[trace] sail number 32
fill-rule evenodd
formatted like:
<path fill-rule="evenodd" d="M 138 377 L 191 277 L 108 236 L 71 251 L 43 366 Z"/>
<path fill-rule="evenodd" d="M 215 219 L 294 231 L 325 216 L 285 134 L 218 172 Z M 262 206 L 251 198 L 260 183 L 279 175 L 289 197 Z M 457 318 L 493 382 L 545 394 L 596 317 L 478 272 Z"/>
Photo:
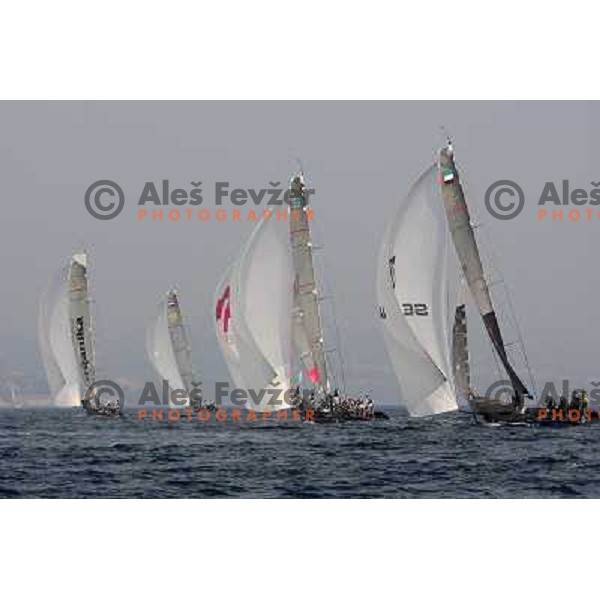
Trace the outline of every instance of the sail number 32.
<path fill-rule="evenodd" d="M 427 305 L 423 303 L 402 303 L 402 311 L 405 316 L 429 316 L 429 310 Z"/>

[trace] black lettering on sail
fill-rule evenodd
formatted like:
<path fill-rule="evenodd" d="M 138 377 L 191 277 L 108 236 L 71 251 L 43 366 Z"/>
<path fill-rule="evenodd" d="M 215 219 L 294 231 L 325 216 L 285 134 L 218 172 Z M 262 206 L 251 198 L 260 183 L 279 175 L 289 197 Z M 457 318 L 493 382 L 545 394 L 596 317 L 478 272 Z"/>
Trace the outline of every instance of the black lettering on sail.
<path fill-rule="evenodd" d="M 392 287 L 394 290 L 396 286 L 395 269 L 395 264 L 396 256 L 394 255 L 389 259 L 388 264 L 389 271 Z"/>
<path fill-rule="evenodd" d="M 404 316 L 429 316 L 429 309 L 426 303 L 404 303 L 401 305 Z"/>
<path fill-rule="evenodd" d="M 80 360 L 83 370 L 86 385 L 90 383 L 89 361 L 87 355 L 85 344 L 84 321 L 83 315 L 76 318 L 76 331 L 75 336 L 79 350 Z"/>

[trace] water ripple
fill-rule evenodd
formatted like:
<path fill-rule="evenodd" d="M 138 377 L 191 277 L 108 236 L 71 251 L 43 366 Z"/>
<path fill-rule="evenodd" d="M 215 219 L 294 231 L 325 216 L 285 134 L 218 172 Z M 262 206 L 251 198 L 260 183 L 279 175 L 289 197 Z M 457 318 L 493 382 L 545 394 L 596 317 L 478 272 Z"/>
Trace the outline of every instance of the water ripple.
<path fill-rule="evenodd" d="M 600 497 L 599 459 L 590 451 L 600 430 L 595 426 L 546 430 L 526 428 L 479 428 L 458 414 L 431 419 L 409 419 L 392 410 L 390 421 L 336 425 L 216 423 L 157 423 L 137 421 L 133 413 L 116 420 L 92 418 L 74 410 L 5 410 L 0 410 L 0 497 L 211 498 L 469 498 Z"/>

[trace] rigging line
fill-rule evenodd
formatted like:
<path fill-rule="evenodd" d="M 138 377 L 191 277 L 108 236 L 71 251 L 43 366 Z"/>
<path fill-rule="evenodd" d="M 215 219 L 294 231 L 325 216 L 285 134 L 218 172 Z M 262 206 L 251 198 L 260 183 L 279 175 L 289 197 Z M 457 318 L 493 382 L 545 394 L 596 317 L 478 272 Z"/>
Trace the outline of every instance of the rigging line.
<path fill-rule="evenodd" d="M 345 364 L 343 354 L 340 349 L 337 353 L 339 358 L 340 366 L 340 376 L 342 385 L 342 389 L 346 394 Z M 341 346 L 341 335 L 339 327 L 337 320 L 334 315 L 334 322 L 336 342 L 337 346 Z M 335 302 L 332 298 L 332 306 L 335 316 Z"/>
<path fill-rule="evenodd" d="M 481 373 L 484 371 L 492 371 L 492 375 L 495 370 L 495 376 L 498 380 L 503 379 L 498 357 L 492 345 L 491 341 L 487 340 L 484 346 L 492 356 L 492 360 L 487 357 L 483 357 L 480 352 L 478 359 L 473 356 L 470 357 L 470 362 L 472 369 L 472 374 Z"/>
<path fill-rule="evenodd" d="M 338 348 L 337 352 L 339 363 L 340 376 L 343 392 L 346 393 L 346 387 L 345 364 L 344 355 L 342 349 L 342 344 L 341 333 L 337 317 L 337 308 L 334 293 L 329 293 L 329 288 L 326 296 L 324 293 L 323 298 L 329 299 L 332 309 L 332 317 L 334 330 L 335 344 Z M 321 269 L 321 284 L 324 292 L 325 292 L 326 282 L 323 273 L 327 271 L 327 260 L 325 256 L 325 252 L 322 251 L 320 260 L 323 264 L 323 269 Z M 320 228 L 316 223 L 313 223 L 313 230 L 317 235 L 318 238 L 322 239 Z M 323 248 L 322 243 L 319 248 Z M 320 324 L 323 328 L 323 323 Z"/>
<path fill-rule="evenodd" d="M 535 391 L 535 383 L 528 359 L 521 331 L 511 298 L 510 291 L 507 284 L 500 266 L 501 262 L 488 235 L 486 230 L 482 228 L 483 233 L 479 236 L 490 270 L 494 270 L 496 279 L 493 283 L 488 284 L 490 288 L 498 283 L 503 292 L 503 300 L 497 297 L 493 299 L 497 306 L 508 306 L 509 320 L 510 324 L 516 331 L 519 340 L 520 350 L 525 362 L 525 367 L 532 387 Z"/>
<path fill-rule="evenodd" d="M 486 334 L 488 346 L 490 348 L 494 361 L 496 372 L 497 380 L 499 381 L 503 379 L 502 370 L 500 366 L 499 357 L 494 345 Z"/>
<path fill-rule="evenodd" d="M 505 297 L 505 302 L 508 306 L 510 316 L 513 326 L 516 330 L 521 353 L 525 363 L 525 366 L 533 392 L 537 397 L 537 383 L 533 374 L 526 349 L 521 327 L 514 306 L 509 288 L 503 276 L 502 271 L 499 266 L 499 261 L 498 256 L 495 252 L 491 243 L 486 238 L 486 246 L 490 246 L 488 250 L 492 257 L 493 267 L 500 274 Z M 485 239 L 486 235 L 481 237 Z"/>
<path fill-rule="evenodd" d="M 452 144 L 451 138 L 448 132 L 446 127 L 443 125 L 439 125 L 439 127 L 445 142 L 448 144 Z"/>
<path fill-rule="evenodd" d="M 305 171 L 303 163 L 300 157 L 297 156 L 293 154 L 289 153 L 289 158 L 297 163 L 298 166 L 302 175 L 304 175 Z"/>
<path fill-rule="evenodd" d="M 520 325 L 514 309 L 511 296 L 507 290 L 507 297 L 510 311 L 511 311 L 518 336 L 520 343 L 521 348 L 529 378 L 533 389 L 533 393 L 537 396 L 537 387 L 536 383 L 530 364 L 526 350 L 525 345 L 521 331 Z"/>
<path fill-rule="evenodd" d="M 329 293 L 323 298 L 327 298 L 331 302 L 332 310 L 332 316 L 334 331 L 335 343 L 336 347 L 334 350 L 338 357 L 339 363 L 340 377 L 343 391 L 346 392 L 345 363 L 343 353 L 341 350 L 341 334 L 336 315 L 337 311 L 334 294 Z M 335 372 L 334 365 L 329 365 L 333 372 Z M 325 285 L 323 282 L 323 286 L 325 289 Z"/>

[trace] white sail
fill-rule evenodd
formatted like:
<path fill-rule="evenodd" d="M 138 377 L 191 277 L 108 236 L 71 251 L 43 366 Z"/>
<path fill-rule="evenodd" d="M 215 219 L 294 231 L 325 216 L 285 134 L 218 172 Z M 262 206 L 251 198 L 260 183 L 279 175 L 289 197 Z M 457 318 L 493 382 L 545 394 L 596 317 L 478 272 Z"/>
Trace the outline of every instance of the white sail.
<path fill-rule="evenodd" d="M 178 296 L 175 290 L 171 290 L 167 296 L 167 317 L 169 334 L 178 369 L 185 389 L 189 395 L 194 387 L 194 380 L 190 339 L 185 325 L 180 306 Z"/>
<path fill-rule="evenodd" d="M 441 203 L 439 188 L 436 181 L 436 166 L 432 165 L 415 184 L 390 225 L 383 241 L 378 264 L 377 284 L 379 307 L 388 353 L 401 386 L 403 402 L 412 416 L 421 416 L 457 410 L 457 402 L 452 381 L 447 300 L 447 267 L 446 252 L 448 236 Z"/>
<path fill-rule="evenodd" d="M 216 313 L 215 318 L 217 337 L 235 387 L 244 390 L 254 397 L 245 404 L 247 408 L 262 411 L 289 408 L 283 397 L 288 399 L 291 382 L 292 309 L 293 305 L 293 265 L 288 237 L 287 222 L 272 217 L 260 222 L 240 256 L 218 287 L 215 300 Z M 273 399 L 276 394 L 279 404 L 273 404 Z"/>
<path fill-rule="evenodd" d="M 73 256 L 68 266 L 61 271 L 42 296 L 39 317 L 39 336 L 40 348 L 54 405 L 66 407 L 81 405 L 83 394 L 95 379 L 94 348 L 89 307 L 89 300 L 87 280 L 87 262 L 85 254 L 78 254 Z"/>
<path fill-rule="evenodd" d="M 174 330 L 183 326 L 178 308 L 175 313 L 172 304 L 173 292 L 170 292 L 167 298 L 159 304 L 158 313 L 148 329 L 146 346 L 148 357 L 161 379 L 168 382 L 170 393 L 176 390 L 186 392 L 187 397 L 183 403 L 181 399 L 174 403 L 169 397 L 169 406 L 175 408 L 184 408 L 189 406 L 189 394 L 191 390 L 191 358 L 189 360 L 183 354 L 189 355 L 189 346 L 186 350 L 183 344 L 187 344 L 187 335 L 180 346 L 178 342 L 182 337 Z M 184 367 L 184 362 L 189 365 L 189 369 Z M 184 371 L 187 376 L 183 376 Z"/>
<path fill-rule="evenodd" d="M 226 364 L 234 386 L 243 388 L 243 377 L 240 364 L 240 353 L 237 347 L 242 343 L 237 332 L 237 328 L 231 318 L 231 290 L 237 269 L 237 264 L 227 270 L 222 280 L 217 287 L 213 305 L 215 308 L 215 329 L 220 348 Z"/>

